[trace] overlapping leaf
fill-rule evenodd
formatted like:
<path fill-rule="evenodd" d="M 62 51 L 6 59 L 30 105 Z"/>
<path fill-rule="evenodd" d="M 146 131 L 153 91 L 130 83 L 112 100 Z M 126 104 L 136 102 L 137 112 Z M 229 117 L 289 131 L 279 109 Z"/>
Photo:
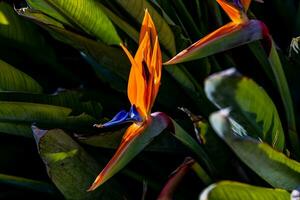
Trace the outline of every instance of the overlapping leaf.
<path fill-rule="evenodd" d="M 114 27 L 108 18 L 103 12 L 96 2 L 92 0 L 44 0 L 42 3 L 34 0 L 30 0 L 29 2 L 32 8 L 40 10 L 62 22 L 67 21 L 79 27 L 89 34 L 101 40 L 107 44 L 113 44 L 118 45 L 121 41 Z"/>
<path fill-rule="evenodd" d="M 26 137 L 31 137 L 30 126 L 34 123 L 42 127 L 53 128 L 64 128 L 77 131 L 81 130 L 85 130 L 92 126 L 96 121 L 94 118 L 89 115 L 83 113 L 78 115 L 71 115 L 72 109 L 64 107 L 42 104 L 22 102 L 14 102 L 0 101 L 0 132 L 25 136 Z"/>
<path fill-rule="evenodd" d="M 280 151 L 284 149 L 285 142 L 284 133 L 282 128 L 280 119 L 275 106 L 273 102 L 266 92 L 252 80 L 240 74 L 233 68 L 227 70 L 210 76 L 205 82 L 205 90 L 208 97 L 220 109 L 229 107 L 232 111 L 229 116 L 237 123 L 235 127 L 238 134 L 243 135 L 251 134 L 251 136 L 259 138 L 268 143 L 276 149 Z"/>
<path fill-rule="evenodd" d="M 214 129 L 219 136 L 221 138 L 225 141 L 238 157 L 250 168 L 255 172 L 262 178 L 271 185 L 276 188 L 280 188 L 288 190 L 292 190 L 298 187 L 300 183 L 300 163 L 299 163 L 274 149 L 267 144 L 260 141 L 252 138 L 248 136 L 240 136 L 238 132 L 235 128 L 235 122 L 230 118 L 228 109 L 226 109 L 218 112 L 214 113 L 210 116 L 210 121 Z"/>

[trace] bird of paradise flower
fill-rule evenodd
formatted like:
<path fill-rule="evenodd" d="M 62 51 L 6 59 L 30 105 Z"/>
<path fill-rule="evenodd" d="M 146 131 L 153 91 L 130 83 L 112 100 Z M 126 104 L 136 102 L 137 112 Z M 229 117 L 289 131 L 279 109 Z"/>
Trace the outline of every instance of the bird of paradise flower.
<path fill-rule="evenodd" d="M 88 191 L 92 191 L 102 184 L 116 173 L 120 169 L 125 166 L 130 159 L 125 159 L 124 156 L 134 157 L 137 152 L 132 152 L 128 149 L 130 144 L 137 141 L 136 138 L 145 132 L 146 130 L 158 134 L 165 128 L 166 128 L 169 120 L 163 113 L 151 113 L 151 109 L 159 90 L 161 77 L 162 61 L 162 57 L 157 34 L 154 24 L 148 11 L 146 9 L 141 29 L 138 49 L 134 57 L 130 53 L 122 43 L 121 46 L 132 64 L 129 76 L 127 92 L 131 107 L 129 112 L 123 111 L 119 112 L 112 120 L 104 124 L 94 125 L 98 127 L 109 127 L 128 122 L 134 122 L 127 129 L 115 154 L 98 176 Z M 162 124 L 153 125 L 158 118 Z M 142 141 L 139 145 L 145 145 Z"/>

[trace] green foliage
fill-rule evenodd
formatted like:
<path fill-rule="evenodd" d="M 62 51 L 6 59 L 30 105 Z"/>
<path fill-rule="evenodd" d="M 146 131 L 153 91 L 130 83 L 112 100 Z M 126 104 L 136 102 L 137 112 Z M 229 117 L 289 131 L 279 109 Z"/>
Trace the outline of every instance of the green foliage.
<path fill-rule="evenodd" d="M 235 124 L 236 122 L 230 118 L 228 114 L 229 110 L 222 110 L 218 112 L 211 115 L 210 120 L 216 132 L 232 149 L 239 158 L 254 171 L 266 181 L 270 184 L 275 187 L 291 190 L 295 188 L 299 185 L 300 181 L 299 177 L 300 167 L 300 163 L 290 159 L 285 155 L 273 149 L 273 148 L 266 144 L 250 137 L 240 136 L 237 129 L 236 131 Z"/>
<path fill-rule="evenodd" d="M 162 190 L 169 196 L 179 199 L 198 199 L 226 199 L 289 199 L 291 191 L 300 186 L 299 126 L 299 73 L 300 57 L 296 51 L 287 52 L 291 40 L 300 35 L 299 29 L 300 4 L 297 0 L 281 1 L 277 0 L 260 4 L 253 0 L 248 13 L 250 22 L 233 26 L 234 30 L 222 32 L 222 37 L 214 37 L 202 44 L 184 51 L 184 56 L 174 61 L 177 65 L 163 66 L 161 86 L 153 111 L 162 111 L 153 115 L 152 121 L 142 133 L 127 141 L 121 140 L 129 123 L 113 128 L 94 128 L 93 124 L 105 122 L 121 109 L 128 110 L 127 83 L 131 64 L 126 55 L 118 45 L 122 42 L 133 55 L 139 44 L 139 33 L 145 9 L 151 14 L 157 30 L 164 62 L 203 37 L 227 23 L 229 19 L 215 0 L 172 1 L 156 0 L 28 0 L 24 1 L 8 0 L 0 3 L 0 198 L 13 199 L 23 197 L 45 199 L 61 198 L 72 199 L 156 199 Z M 112 162 L 102 185 L 94 191 L 86 192 L 101 170 L 105 167 L 121 142 L 123 145 L 117 157 Z M 186 172 L 184 167 L 171 173 L 185 157 L 193 157 L 193 165 Z M 176 108 L 182 106 L 188 117 Z M 293 43 L 293 50 L 298 48 L 297 43 Z M 170 182 L 174 177 L 176 188 Z"/>
<path fill-rule="evenodd" d="M 208 97 L 219 109 L 227 108 L 231 109 L 230 114 L 231 120 L 238 123 L 233 123 L 236 133 L 242 136 L 246 136 L 248 135 L 262 140 L 270 144 L 276 150 L 283 151 L 285 143 L 284 134 L 279 116 L 276 109 L 275 105 L 265 91 L 252 80 L 239 74 L 236 70 L 232 68 L 217 74 L 215 74 L 206 79 L 205 84 L 205 90 Z"/>
<path fill-rule="evenodd" d="M 43 130 L 33 127 L 34 134 L 37 144 L 39 153 L 45 164 L 50 178 L 57 187 L 67 199 L 92 199 L 99 198 L 120 199 L 122 195 L 113 191 L 112 187 L 120 187 L 119 185 L 111 183 L 110 189 L 104 188 L 93 193 L 87 193 L 86 191 L 89 185 L 98 171 L 99 167 L 96 161 L 90 156 L 69 136 L 66 133 L 59 129 L 47 130 Z"/>
<path fill-rule="evenodd" d="M 40 85 L 34 80 L 29 76 L 1 60 L 0 61 L 0 71 L 1 69 L 0 78 L 0 82 L 1 86 L 0 90 L 3 91 L 17 91 L 22 92 L 41 93 L 42 89 Z"/>
<path fill-rule="evenodd" d="M 236 182 L 226 181 L 222 181 L 222 182 L 215 184 L 212 185 L 205 189 L 202 194 L 200 198 L 200 200 L 221 200 L 225 199 L 238 200 L 242 199 L 247 200 L 262 200 L 267 199 L 282 200 L 286 200 L 290 199 L 290 195 L 287 191 L 279 189 L 274 189 L 259 187 L 257 187 L 246 184 Z"/>

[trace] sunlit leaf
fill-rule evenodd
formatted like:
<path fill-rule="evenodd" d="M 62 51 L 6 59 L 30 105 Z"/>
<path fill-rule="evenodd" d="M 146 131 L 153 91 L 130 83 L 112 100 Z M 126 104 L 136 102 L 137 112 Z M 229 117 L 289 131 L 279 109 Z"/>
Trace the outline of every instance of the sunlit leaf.
<path fill-rule="evenodd" d="M 50 178 L 66 199 L 121 199 L 122 197 L 121 187 L 114 182 L 110 182 L 107 186 L 94 192 L 87 193 L 86 190 L 94 177 L 98 172 L 99 167 L 95 160 L 82 149 L 73 139 L 60 129 L 46 130 L 41 130 L 35 127 L 34 126 L 33 130 L 40 155 L 46 166 L 48 174 Z"/>
<path fill-rule="evenodd" d="M 300 183 L 300 163 L 296 162 L 296 161 L 289 158 L 282 153 L 274 149 L 267 144 L 260 141 L 252 138 L 248 136 L 240 136 L 233 124 L 232 126 L 233 120 L 229 116 L 229 110 L 227 109 L 212 114 L 210 117 L 210 121 L 214 129 L 219 136 L 221 138 L 225 141 L 237 156 L 251 169 L 255 172 L 262 178 L 271 185 L 276 188 L 280 188 L 288 190 L 292 190 L 298 187 Z"/>
<path fill-rule="evenodd" d="M 43 3 L 31 0 L 31 7 L 35 9 L 40 10 L 62 22 L 65 20 L 67 20 L 73 24 L 74 24 L 81 28 L 86 32 L 108 44 L 118 45 L 121 41 L 115 29 L 110 21 L 96 2 L 92 0 L 47 0 Z M 62 15 L 66 18 L 62 20 Z"/>
<path fill-rule="evenodd" d="M 247 200 L 263 200 L 267 199 L 280 200 L 289 200 L 290 198 L 290 194 L 288 191 L 280 189 L 274 189 L 254 186 L 242 183 L 230 181 L 224 181 L 214 184 L 211 185 L 204 190 L 201 195 L 199 199 L 202 200 L 242 200 L 240 199 Z"/>
<path fill-rule="evenodd" d="M 236 126 L 237 131 L 241 136 L 249 134 L 253 137 L 259 138 L 268 143 L 277 150 L 281 151 L 284 149 L 285 141 L 284 134 L 279 116 L 275 106 L 272 100 L 264 90 L 252 80 L 239 74 L 234 68 L 229 69 L 215 74 L 206 79 L 205 84 L 205 90 L 208 97 L 218 108 L 225 108 L 229 107 L 231 109 L 230 116 L 234 121 L 238 123 Z"/>

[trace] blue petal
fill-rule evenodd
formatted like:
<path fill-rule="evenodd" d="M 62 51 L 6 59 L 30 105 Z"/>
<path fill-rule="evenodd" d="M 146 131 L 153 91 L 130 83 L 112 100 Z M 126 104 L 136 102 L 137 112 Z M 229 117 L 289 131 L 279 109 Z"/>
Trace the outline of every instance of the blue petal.
<path fill-rule="evenodd" d="M 142 122 L 143 120 L 143 119 L 138 112 L 135 106 L 136 105 L 132 105 L 129 112 L 127 112 L 124 110 L 121 111 L 114 116 L 110 121 L 105 123 L 100 126 L 102 127 L 110 127 L 119 125 L 130 122 Z"/>
<path fill-rule="evenodd" d="M 114 116 L 110 121 L 103 124 L 102 123 L 102 127 L 109 127 L 117 125 L 124 123 L 125 123 L 124 120 L 125 122 L 128 117 L 128 112 L 127 112 L 124 110 L 121 111 Z"/>
<path fill-rule="evenodd" d="M 135 121 L 136 122 L 142 122 L 143 120 L 143 119 L 138 112 L 135 106 L 136 105 L 132 105 L 129 112 L 129 118 Z"/>

